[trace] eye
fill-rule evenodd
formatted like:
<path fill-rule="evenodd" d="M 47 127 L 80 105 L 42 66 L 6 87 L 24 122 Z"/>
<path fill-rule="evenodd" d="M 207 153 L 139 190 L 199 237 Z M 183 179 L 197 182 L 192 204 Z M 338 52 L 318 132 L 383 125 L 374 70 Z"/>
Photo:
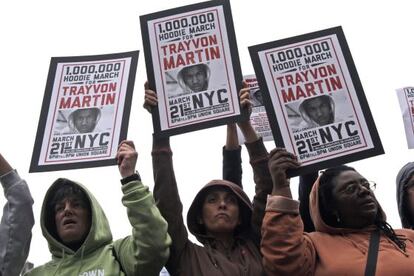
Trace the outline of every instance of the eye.
<path fill-rule="evenodd" d="M 349 184 L 344 191 L 346 192 L 344 193 L 350 194 L 354 193 L 356 189 L 356 184 Z"/>
<path fill-rule="evenodd" d="M 226 201 L 228 202 L 226 203 L 237 204 L 237 198 L 234 196 L 229 196 L 230 197 L 227 197 Z"/>
<path fill-rule="evenodd" d="M 217 201 L 217 197 L 214 195 L 208 195 L 206 199 L 206 202 L 211 203 L 215 203 Z"/>
<path fill-rule="evenodd" d="M 55 212 L 61 212 L 64 208 L 62 204 L 59 204 L 55 206 Z"/>
<path fill-rule="evenodd" d="M 361 185 L 367 189 L 370 189 L 370 182 L 366 180 L 365 179 L 362 183 L 361 181 Z"/>

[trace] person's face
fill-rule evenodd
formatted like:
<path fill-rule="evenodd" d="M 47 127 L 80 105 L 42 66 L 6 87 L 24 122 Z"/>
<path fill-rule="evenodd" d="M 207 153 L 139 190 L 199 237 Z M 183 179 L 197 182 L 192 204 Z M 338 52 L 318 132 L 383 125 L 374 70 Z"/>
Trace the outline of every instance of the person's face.
<path fill-rule="evenodd" d="M 91 132 L 93 131 L 96 125 L 96 114 L 93 110 L 87 109 L 83 110 L 79 110 L 76 115 L 74 119 L 74 124 L 76 128 L 80 133 L 84 133 Z"/>
<path fill-rule="evenodd" d="M 198 92 L 206 90 L 208 85 L 208 81 L 206 72 L 205 72 L 203 67 L 197 66 L 193 66 L 185 71 L 183 75 L 183 79 L 186 85 L 194 92 Z"/>
<path fill-rule="evenodd" d="M 408 213 L 410 217 L 410 221 L 414 221 L 414 174 L 410 179 L 407 184 L 408 188 L 406 190 L 406 208 L 408 208 L 407 213 Z"/>
<path fill-rule="evenodd" d="M 313 99 L 312 99 L 308 102 L 306 110 L 309 117 L 320 126 L 326 125 L 334 122 L 334 116 L 333 111 L 331 108 L 330 102 L 321 98 L 315 98 Z"/>
<path fill-rule="evenodd" d="M 345 171 L 341 173 L 333 179 L 334 183 L 333 194 L 333 201 L 335 206 L 333 206 L 334 213 L 340 218 L 341 224 L 348 228 L 354 228 L 356 229 L 365 227 L 374 224 L 379 208 L 378 203 L 373 193 L 370 189 L 370 183 L 362 176 L 358 172 L 350 170 L 351 171 Z"/>
<path fill-rule="evenodd" d="M 214 188 L 209 191 L 204 200 L 202 210 L 202 223 L 205 226 L 207 233 L 213 234 L 233 233 L 236 227 L 241 223 L 239 215 L 239 209 L 238 200 L 236 196 L 231 192 L 224 188 Z"/>
<path fill-rule="evenodd" d="M 88 208 L 87 203 L 83 202 L 79 199 L 71 197 L 69 198 L 65 198 L 59 202 L 55 206 L 55 222 L 56 228 L 58 235 L 65 245 L 72 244 L 81 242 L 85 239 L 89 232 L 91 224 L 91 217 L 90 212 Z"/>

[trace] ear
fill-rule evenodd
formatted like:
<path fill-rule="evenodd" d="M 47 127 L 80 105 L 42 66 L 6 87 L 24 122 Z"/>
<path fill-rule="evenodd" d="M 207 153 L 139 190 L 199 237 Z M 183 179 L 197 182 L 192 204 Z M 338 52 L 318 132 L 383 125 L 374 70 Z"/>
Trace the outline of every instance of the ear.
<path fill-rule="evenodd" d="M 197 220 L 198 224 L 203 225 L 204 223 L 202 218 L 200 217 L 202 216 L 197 216 Z"/>

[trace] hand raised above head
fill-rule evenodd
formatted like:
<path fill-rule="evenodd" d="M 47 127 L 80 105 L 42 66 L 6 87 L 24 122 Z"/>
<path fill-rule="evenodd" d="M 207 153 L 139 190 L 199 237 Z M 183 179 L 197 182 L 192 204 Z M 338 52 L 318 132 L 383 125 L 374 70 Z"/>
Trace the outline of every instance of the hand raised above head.
<path fill-rule="evenodd" d="M 1 153 L 0 154 L 0 176 L 3 175 L 12 170 L 12 168 L 5 158 L 3 157 Z"/>
<path fill-rule="evenodd" d="M 158 105 L 158 101 L 156 92 L 150 89 L 149 86 L 148 81 L 146 81 L 144 85 L 145 93 L 144 98 L 144 102 L 143 107 L 149 112 L 151 112 L 151 109 L 156 106 Z"/>
<path fill-rule="evenodd" d="M 291 169 L 298 168 L 301 164 L 297 161 L 297 157 L 293 154 L 289 152 L 282 148 L 275 148 L 270 152 L 269 157 L 268 165 L 270 173 L 272 177 L 273 184 L 274 190 L 277 189 L 289 188 L 289 180 L 286 174 L 287 169 Z"/>
<path fill-rule="evenodd" d="M 238 126 L 243 134 L 244 137 L 246 142 L 249 143 L 256 141 L 259 138 L 251 123 L 250 118 L 250 117 L 252 110 L 252 103 L 250 97 L 250 90 L 248 86 L 247 82 L 243 81 L 243 88 L 240 90 L 239 94 L 240 102 L 243 109 L 247 108 L 249 114 L 248 118 L 243 121 L 237 122 Z"/>
<path fill-rule="evenodd" d="M 243 81 L 243 85 L 241 91 L 240 89 L 239 95 L 240 103 L 242 108 L 247 108 L 250 114 L 252 110 L 252 102 L 250 96 L 250 88 L 248 88 L 248 86 L 247 82 Z"/>
<path fill-rule="evenodd" d="M 123 141 L 122 141 L 118 147 L 118 151 L 116 157 L 118 165 L 119 170 L 122 177 L 123 178 L 127 177 L 135 173 L 135 168 L 138 156 L 138 154 L 135 149 L 135 147 L 133 141 L 125 140 Z"/>

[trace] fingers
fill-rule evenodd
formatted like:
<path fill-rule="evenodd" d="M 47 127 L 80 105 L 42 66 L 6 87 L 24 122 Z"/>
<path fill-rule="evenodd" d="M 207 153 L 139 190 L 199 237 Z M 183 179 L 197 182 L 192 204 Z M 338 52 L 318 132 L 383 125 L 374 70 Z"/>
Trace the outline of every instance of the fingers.
<path fill-rule="evenodd" d="M 144 85 L 145 91 L 144 98 L 144 102 L 143 107 L 149 111 L 150 112 L 153 107 L 157 106 L 158 102 L 157 96 L 156 92 L 150 89 L 148 81 L 146 81 Z"/>
<path fill-rule="evenodd" d="M 252 106 L 252 102 L 250 98 L 250 90 L 251 89 L 247 88 L 247 84 L 244 80 L 243 83 L 243 87 L 240 91 L 239 93 L 240 103 L 242 108 L 246 108 L 246 106 L 249 110 Z"/>
<path fill-rule="evenodd" d="M 145 90 L 145 95 L 144 97 L 145 103 L 150 105 L 151 106 L 156 106 L 158 101 L 157 96 L 155 92 L 151 90 Z"/>
<path fill-rule="evenodd" d="M 298 161 L 296 156 L 282 148 L 277 148 L 273 150 L 272 150 L 269 155 L 269 166 L 273 169 L 291 169 L 296 168 L 300 166 L 300 162 Z"/>
<path fill-rule="evenodd" d="M 135 147 L 133 141 L 128 140 L 124 140 L 119 144 L 118 149 L 116 156 L 117 162 L 119 166 L 122 162 L 125 156 L 130 153 L 135 152 Z"/>
<path fill-rule="evenodd" d="M 250 99 L 250 89 L 248 88 L 242 88 L 239 93 L 240 100 L 246 99 Z"/>
<path fill-rule="evenodd" d="M 278 159 L 283 157 L 286 158 L 287 158 L 298 161 L 297 160 L 297 158 L 294 154 L 287 151 L 283 148 L 276 148 L 272 150 L 269 155 L 269 159 Z"/>
<path fill-rule="evenodd" d="M 135 149 L 134 142 L 131 140 L 123 140 L 123 142 L 122 140 L 118 146 L 118 151 L 121 147 L 125 147 L 128 146 L 134 149 Z"/>
<path fill-rule="evenodd" d="M 116 157 L 120 173 L 123 178 L 132 175 L 135 171 L 135 166 L 137 161 L 138 155 L 138 154 L 135 149 L 135 147 L 133 141 L 127 140 L 123 141 L 122 141 L 118 147 L 118 151 Z"/>
<path fill-rule="evenodd" d="M 239 94 L 240 100 L 241 101 L 246 100 L 250 100 L 250 89 L 246 88 L 242 88 L 244 89 L 241 89 Z"/>
<path fill-rule="evenodd" d="M 244 108 L 246 107 L 249 108 L 253 105 L 251 100 L 249 99 L 243 99 L 245 100 L 241 100 L 240 103 L 243 109 Z"/>

